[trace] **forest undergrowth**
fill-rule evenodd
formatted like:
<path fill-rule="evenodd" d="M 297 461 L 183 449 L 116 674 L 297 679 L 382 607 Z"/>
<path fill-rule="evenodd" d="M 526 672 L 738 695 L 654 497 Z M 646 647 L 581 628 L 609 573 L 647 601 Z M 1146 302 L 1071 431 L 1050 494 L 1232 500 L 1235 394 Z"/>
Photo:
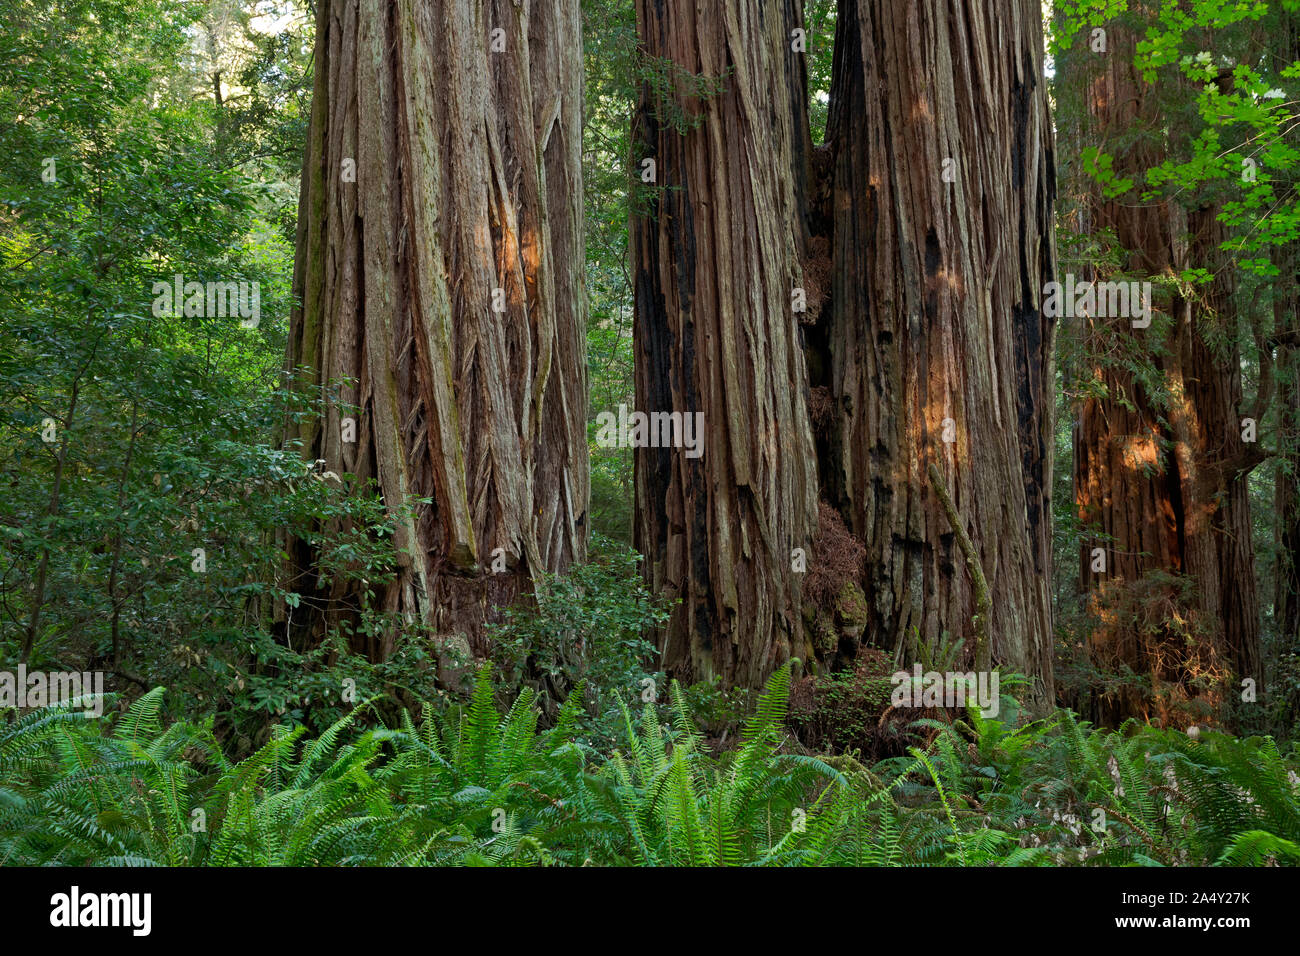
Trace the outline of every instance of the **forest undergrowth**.
<path fill-rule="evenodd" d="M 163 723 L 161 687 L 103 718 L 87 717 L 86 699 L 26 714 L 0 727 L 0 865 L 637 865 L 1288 865 L 1300 862 L 1300 781 L 1294 752 L 1284 753 L 1272 738 L 1163 730 L 1130 722 L 1112 732 L 1092 727 L 1065 710 L 1028 722 L 1009 695 L 998 718 L 984 718 L 977 709 L 913 723 L 917 742 L 900 755 L 866 763 L 857 753 L 809 754 L 786 723 L 791 674 L 788 664 L 773 675 L 731 747 L 713 748 L 676 681 L 665 703 L 646 702 L 639 715 L 620 703 L 618 740 L 608 749 L 596 749 L 580 731 L 585 689 L 574 688 L 549 729 L 539 729 L 535 690 L 525 688 L 503 713 L 485 665 L 467 702 L 378 723 L 375 701 L 366 701 L 314 738 L 302 727 L 278 727 L 265 744 L 238 762 L 227 759 L 208 721 Z"/>

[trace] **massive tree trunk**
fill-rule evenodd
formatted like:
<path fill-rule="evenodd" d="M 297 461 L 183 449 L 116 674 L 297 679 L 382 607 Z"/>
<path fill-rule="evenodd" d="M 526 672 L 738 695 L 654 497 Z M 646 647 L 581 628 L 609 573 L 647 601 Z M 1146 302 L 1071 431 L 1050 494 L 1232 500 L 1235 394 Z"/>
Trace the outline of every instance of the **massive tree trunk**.
<path fill-rule="evenodd" d="M 1037 0 L 971 4 L 960 0 L 842 0 L 838 17 L 828 143 L 833 152 L 831 292 L 823 336 L 833 413 L 824 493 L 867 546 L 868 635 L 884 647 L 964 638 L 967 656 L 1002 665 L 1031 677 L 1032 705 L 1049 706 L 1053 696 L 1050 509 L 1054 322 L 1039 311 L 1044 283 L 1054 278 L 1054 144 L 1043 72 L 1041 13 Z M 962 553 L 966 535 L 988 586 L 986 596 Z M 953 502 L 950 515 L 929 475 L 931 464 Z"/>
<path fill-rule="evenodd" d="M 1274 338 L 1278 346 L 1275 368 L 1279 407 L 1275 467 L 1275 546 L 1277 557 L 1274 598 L 1274 624 L 1283 648 L 1300 648 L 1300 243 L 1293 241 L 1274 251 L 1273 260 L 1280 273 L 1273 288 Z M 1300 13 L 1292 12 L 1283 15 L 1279 30 L 1273 40 L 1274 49 L 1281 51 L 1283 63 L 1300 61 Z M 1300 143 L 1300 109 L 1293 105 L 1290 110 L 1291 124 L 1288 142 L 1295 149 Z M 1300 691 L 1292 690 L 1288 703 L 1293 713 L 1300 708 Z"/>
<path fill-rule="evenodd" d="M 635 283 L 636 396 L 640 411 L 703 414 L 703 455 L 689 458 L 680 447 L 639 447 L 636 452 L 636 541 L 646 560 L 651 588 L 679 600 L 661 638 L 664 668 L 685 679 L 719 676 L 725 685 L 755 685 L 802 643 L 800 576 L 792 565 L 792 549 L 808 550 L 816 521 L 815 462 L 805 402 L 807 386 L 792 296 L 801 287 L 802 201 L 796 183 L 808 160 L 801 68 L 791 47 L 791 31 L 800 26 L 798 7 L 784 0 L 728 0 L 705 4 L 674 0 L 637 0 L 640 42 L 661 80 L 645 87 L 636 122 L 634 169 L 646 158 L 654 161 L 655 180 L 640 198 L 644 214 L 633 217 L 631 251 Z M 720 79 L 722 92 L 698 97 L 699 75 Z"/>
<path fill-rule="evenodd" d="M 1224 232 L 1212 207 L 1187 209 L 1172 201 L 1135 202 L 1132 195 L 1106 200 L 1095 185 L 1084 201 L 1087 232 L 1099 237 L 1112 232 L 1125 258 L 1122 267 L 1128 277 L 1169 279 L 1192 267 L 1209 268 L 1217 277 L 1207 286 L 1156 294 L 1150 328 L 1133 328 L 1130 315 L 1082 318 L 1084 351 L 1092 368 L 1075 429 L 1074 491 L 1081 523 L 1095 535 L 1081 547 L 1082 580 L 1097 620 L 1088 645 L 1095 662 L 1108 671 L 1126 667 L 1150 681 L 1147 690 L 1125 685 L 1095 702 L 1091 716 L 1108 724 L 1135 715 L 1182 724 L 1199 718 L 1190 697 L 1215 705 L 1224 689 L 1210 686 L 1229 672 L 1259 679 L 1258 615 L 1246 476 L 1260 456 L 1242 438 L 1240 370 L 1230 272 L 1220 260 Z M 1069 132 L 1070 151 L 1125 142 L 1112 162 L 1116 175 L 1142 182 L 1145 171 L 1166 158 L 1169 140 L 1155 90 L 1143 81 L 1134 65 L 1135 32 L 1119 23 L 1107 25 L 1107 55 L 1079 51 L 1059 61 L 1084 99 L 1077 129 Z M 1138 368 L 1148 363 L 1159 388 Z M 1107 278 L 1097 268 L 1079 279 Z"/>
<path fill-rule="evenodd" d="M 340 401 L 361 408 L 354 423 L 332 398 L 326 418 L 290 429 L 322 470 L 374 478 L 395 521 L 399 572 L 369 606 L 475 645 L 494 609 L 528 589 L 534 572 L 559 570 L 584 555 L 588 493 L 581 184 L 581 36 L 578 0 L 518 4 L 509 0 L 319 0 L 314 101 L 303 179 L 295 286 L 302 304 L 292 317 L 287 365 L 301 370 L 300 386 L 327 398 L 337 382 Z M 360 583 L 339 577 L 322 584 L 316 555 L 300 540 L 292 546 L 304 598 L 292 630 L 311 639 L 356 612 L 365 596 Z M 354 648 L 380 659 L 391 650 L 394 631 L 377 638 L 355 637 Z"/>

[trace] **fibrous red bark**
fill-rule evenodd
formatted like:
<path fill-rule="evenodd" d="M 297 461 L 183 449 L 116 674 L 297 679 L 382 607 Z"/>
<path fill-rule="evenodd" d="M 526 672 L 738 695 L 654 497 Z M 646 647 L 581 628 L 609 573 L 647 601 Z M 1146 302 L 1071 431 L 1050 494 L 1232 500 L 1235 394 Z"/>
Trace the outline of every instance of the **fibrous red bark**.
<path fill-rule="evenodd" d="M 646 86 L 637 116 L 635 167 L 652 158 L 656 176 L 639 202 L 649 207 L 633 219 L 631 253 L 635 284 L 636 403 L 641 410 L 703 413 L 703 457 L 690 458 L 677 448 L 639 448 L 636 453 L 636 543 L 645 555 L 652 589 L 678 601 L 662 636 L 663 666 L 686 679 L 719 676 L 724 686 L 758 684 L 801 643 L 800 586 L 791 551 L 808 548 L 816 522 L 815 463 L 806 406 L 806 380 L 792 295 L 802 285 L 800 199 L 796 186 L 796 158 L 808 143 L 800 96 L 790 92 L 803 83 L 790 35 L 800 24 L 797 6 L 780 0 L 734 0 L 702 5 L 675 0 L 638 0 L 637 17 L 642 49 L 669 82 Z M 699 97 L 700 76 L 720 82 L 722 91 Z"/>
<path fill-rule="evenodd" d="M 293 314 L 287 363 L 302 387 L 326 397 L 339 382 L 341 402 L 361 408 L 351 443 L 339 404 L 331 404 L 326 419 L 289 430 L 322 469 L 375 479 L 397 524 L 399 573 L 377 598 L 376 608 L 472 644 L 497 608 L 528 589 L 534 572 L 560 570 L 584 555 L 588 493 L 581 185 L 581 34 L 578 0 L 519 5 L 505 0 L 321 0 L 318 6 L 314 103 L 303 180 L 295 286 L 302 304 Z M 312 638 L 357 611 L 356 583 L 338 579 L 320 589 L 314 556 L 305 542 L 296 542 L 297 588 L 309 597 L 294 624 Z M 392 629 L 358 648 L 380 659 L 392 649 Z"/>
<path fill-rule="evenodd" d="M 959 538 L 926 474 L 936 465 L 989 584 L 991 607 L 988 659 L 1031 677 L 1034 705 L 1045 706 L 1053 700 L 1050 507 L 1054 322 L 1039 310 L 1044 285 L 1054 277 L 1054 141 L 1043 72 L 1041 13 L 1037 0 L 975 5 L 957 0 L 842 0 L 838 17 L 828 141 L 833 152 L 831 302 L 825 339 L 835 420 L 824 492 L 867 545 L 868 632 L 883 646 L 964 638 L 968 655 L 975 651 L 978 586 L 958 547 Z"/>
<path fill-rule="evenodd" d="M 1082 524 L 1092 535 L 1081 547 L 1081 579 L 1097 621 L 1087 643 L 1095 664 L 1111 672 L 1126 667 L 1149 682 L 1145 689 L 1128 684 L 1094 702 L 1092 716 L 1110 724 L 1132 715 L 1181 723 L 1197 720 L 1200 711 L 1186 707 L 1189 697 L 1217 705 L 1229 674 L 1259 680 L 1258 612 L 1246 477 L 1259 458 L 1258 448 L 1243 441 L 1241 377 L 1231 277 L 1219 248 L 1226 235 L 1213 206 L 1186 208 L 1173 198 L 1136 202 L 1131 195 L 1108 199 L 1095 184 L 1083 201 L 1084 229 L 1097 236 L 1114 235 L 1125 275 L 1155 280 L 1152 326 L 1135 328 L 1129 315 L 1081 318 L 1091 381 L 1079 406 L 1074 438 L 1075 501 Z M 1168 158 L 1170 140 L 1155 91 L 1134 66 L 1136 35 L 1130 26 L 1118 22 L 1106 25 L 1107 55 L 1079 54 L 1067 61 L 1086 89 L 1078 126 L 1069 132 L 1073 150 L 1096 145 L 1112 151 L 1114 175 L 1142 182 L 1146 171 Z M 1196 286 L 1177 279 L 1193 267 L 1209 269 L 1214 280 Z M 1136 369 L 1147 362 L 1159 387 Z M 1093 266 L 1085 278 L 1096 278 L 1103 271 Z"/>

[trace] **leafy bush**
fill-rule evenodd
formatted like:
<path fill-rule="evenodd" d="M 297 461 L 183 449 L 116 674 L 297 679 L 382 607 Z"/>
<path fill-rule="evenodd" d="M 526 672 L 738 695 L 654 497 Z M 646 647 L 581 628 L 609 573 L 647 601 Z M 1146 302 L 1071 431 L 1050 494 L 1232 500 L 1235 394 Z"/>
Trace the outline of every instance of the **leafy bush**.
<path fill-rule="evenodd" d="M 645 589 L 638 570 L 639 554 L 624 545 L 596 536 L 593 541 L 591 560 L 570 569 L 565 575 L 535 575 L 536 601 L 507 610 L 505 622 L 493 630 L 492 648 L 507 694 L 526 686 L 535 692 L 546 723 L 554 721 L 561 705 L 580 682 L 585 686 L 585 699 L 576 724 L 595 741 L 609 742 L 620 730 L 618 703 L 650 693 L 663 684 L 663 675 L 653 669 L 656 647 L 643 636 L 666 620 L 667 612 Z"/>

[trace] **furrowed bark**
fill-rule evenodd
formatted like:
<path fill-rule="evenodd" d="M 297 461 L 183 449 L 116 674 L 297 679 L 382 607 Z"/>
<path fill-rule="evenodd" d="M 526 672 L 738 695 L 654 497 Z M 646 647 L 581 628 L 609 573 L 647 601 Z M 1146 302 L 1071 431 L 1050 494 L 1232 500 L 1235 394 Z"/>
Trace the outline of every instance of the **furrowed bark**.
<path fill-rule="evenodd" d="M 1133 715 L 1182 725 L 1198 718 L 1193 697 L 1215 705 L 1223 691 L 1211 683 L 1229 675 L 1259 679 L 1259 619 L 1246 478 L 1263 455 L 1242 440 L 1241 380 L 1231 275 L 1220 246 L 1226 236 L 1214 206 L 1186 208 L 1171 199 L 1137 203 L 1129 195 L 1107 200 L 1094 185 L 1084 200 L 1087 232 L 1112 232 L 1125 258 L 1123 269 L 1130 276 L 1171 279 L 1196 266 L 1215 274 L 1211 283 L 1157 293 L 1151 307 L 1169 318 L 1148 328 L 1133 328 L 1128 315 L 1081 318 L 1093 381 L 1078 408 L 1074 445 L 1075 501 L 1081 521 L 1095 536 L 1081 547 L 1081 579 L 1097 621 L 1087 643 L 1095 663 L 1109 670 L 1126 667 L 1149 680 L 1147 689 L 1126 686 L 1092 703 L 1090 717 L 1111 724 Z M 1157 91 L 1145 82 L 1134 66 L 1136 31 L 1125 23 L 1107 24 L 1108 52 L 1103 58 L 1081 51 L 1063 60 L 1066 68 L 1079 71 L 1085 102 L 1078 128 L 1067 131 L 1074 152 L 1092 144 L 1112 153 L 1115 175 L 1141 181 L 1146 170 L 1163 162 L 1177 133 L 1164 129 Z M 1152 393 L 1123 356 L 1147 355 L 1168 391 L 1167 402 Z M 1106 278 L 1095 267 L 1082 279 Z M 1104 564 L 1097 565 L 1096 548 L 1104 552 Z"/>
<path fill-rule="evenodd" d="M 1273 290 L 1274 336 L 1278 343 L 1276 365 L 1279 434 L 1276 440 L 1278 451 L 1274 472 L 1275 492 L 1275 548 L 1278 555 L 1274 599 L 1274 622 L 1284 646 L 1300 646 L 1300 347 L 1300 243 L 1292 242 L 1274 251 L 1273 260 L 1279 271 L 1279 279 Z M 1275 48 L 1283 52 L 1284 62 L 1300 60 L 1300 12 L 1284 16 Z M 1300 108 L 1293 106 L 1290 111 L 1292 122 L 1288 142 L 1294 147 L 1300 144 Z M 1290 704 L 1300 703 L 1300 691 L 1292 690 Z M 1270 342 L 1263 347 L 1271 351 L 1274 344 Z M 1263 419 L 1262 408 L 1257 420 Z"/>
<path fill-rule="evenodd" d="M 792 571 L 792 549 L 809 547 L 816 520 L 815 460 L 806 408 L 806 379 L 791 291 L 801 286 L 802 211 L 795 161 L 807 148 L 801 76 L 794 74 L 789 33 L 800 25 L 797 6 L 781 0 L 729 0 L 701 5 L 678 0 L 637 0 L 637 22 L 643 50 L 671 81 L 671 90 L 644 89 L 634 132 L 634 169 L 644 157 L 655 160 L 657 180 L 639 199 L 644 205 L 632 221 L 631 255 L 635 284 L 636 393 L 638 410 L 703 413 L 703 456 L 689 459 L 681 448 L 643 447 L 636 449 L 636 543 L 646 558 L 646 579 L 653 590 L 679 600 L 661 637 L 663 666 L 687 681 L 717 675 L 725 685 L 755 685 L 802 644 L 799 576 Z M 692 96 L 690 75 L 721 78 L 724 88 L 717 96 Z"/>
<path fill-rule="evenodd" d="M 529 591 L 534 572 L 561 570 L 585 554 L 588 491 L 581 190 L 581 38 L 578 0 L 519 5 L 505 0 L 325 0 L 318 5 L 314 102 L 303 178 L 295 285 L 302 303 L 292 317 L 287 368 L 301 371 L 298 386 L 325 397 L 341 380 L 340 399 L 359 408 L 355 442 L 344 442 L 343 411 L 332 402 L 324 419 L 289 429 L 309 459 L 323 459 L 322 470 L 375 479 L 397 524 L 398 576 L 379 594 L 378 607 L 483 651 L 482 630 L 500 606 Z M 357 614 L 357 583 L 339 579 L 320 587 L 315 557 L 305 541 L 291 543 L 304 609 L 294 619 L 294 646 Z M 353 645 L 378 660 L 392 651 L 396 633 Z M 492 574 L 493 551 L 503 548 L 508 571 Z M 355 163 L 355 183 L 344 174 Z"/>
<path fill-rule="evenodd" d="M 834 154 L 832 172 L 833 245 L 827 342 L 833 415 L 824 493 L 867 546 L 868 635 L 885 647 L 963 637 L 971 655 L 979 595 L 926 469 L 937 466 L 989 584 L 991 611 L 987 624 L 993 662 L 1031 678 L 1031 706 L 1045 708 L 1053 699 L 1050 510 L 1054 322 L 1038 308 L 1044 284 L 1054 278 L 1054 142 L 1043 72 L 1041 13 L 1037 0 L 978 5 L 954 0 L 843 0 L 839 7 L 828 141 Z"/>
<path fill-rule="evenodd" d="M 1275 331 L 1288 342 L 1279 347 L 1276 361 L 1278 386 L 1279 455 L 1275 463 L 1275 545 L 1278 557 L 1274 596 L 1274 620 L 1282 640 L 1292 645 L 1300 644 L 1300 353 L 1294 343 L 1300 339 L 1300 261 L 1295 246 L 1291 245 L 1275 254 L 1275 262 L 1281 270 L 1281 275 L 1290 277 L 1289 284 L 1275 290 Z"/>

